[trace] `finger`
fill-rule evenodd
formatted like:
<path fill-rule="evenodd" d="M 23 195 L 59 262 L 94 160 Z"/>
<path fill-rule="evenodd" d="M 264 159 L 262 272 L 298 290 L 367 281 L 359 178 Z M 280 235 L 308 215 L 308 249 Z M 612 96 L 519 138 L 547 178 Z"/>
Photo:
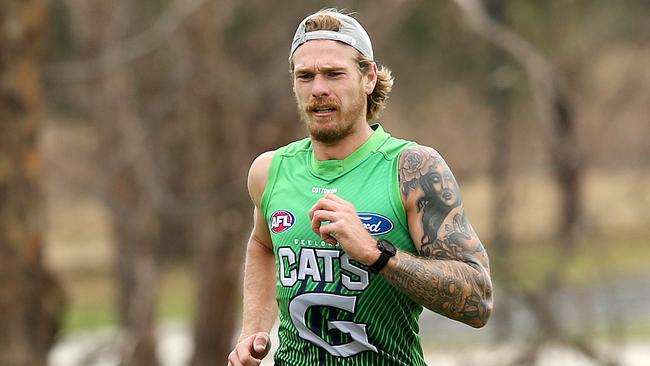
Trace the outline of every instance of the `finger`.
<path fill-rule="evenodd" d="M 237 356 L 233 356 L 233 358 L 228 360 L 228 366 L 243 366 L 243 365 L 237 358 Z"/>
<path fill-rule="evenodd" d="M 339 213 L 331 211 L 325 210 L 318 210 L 314 212 L 311 222 L 312 220 L 312 226 L 320 226 L 321 223 L 326 222 L 335 222 L 339 221 Z"/>
<path fill-rule="evenodd" d="M 326 198 L 321 198 L 312 206 L 309 212 L 309 214 L 310 220 L 313 216 L 314 212 L 319 211 L 317 210 L 335 211 L 339 211 L 341 208 L 338 203 L 335 202 Z"/>
<path fill-rule="evenodd" d="M 320 210 L 327 211 L 336 211 L 338 208 L 335 202 L 324 197 L 321 197 L 309 210 L 309 218 L 313 217 L 315 212 Z"/>
<path fill-rule="evenodd" d="M 228 366 L 242 366 L 242 364 L 238 358 L 236 349 L 229 354 L 228 359 Z"/>
<path fill-rule="evenodd" d="M 353 208 L 353 207 L 352 203 L 332 193 L 328 193 L 325 197 L 322 198 L 326 203 L 335 207 L 340 210 L 346 208 Z"/>
<path fill-rule="evenodd" d="M 321 210 L 317 210 L 319 211 L 315 211 L 311 221 L 311 227 L 314 232 L 318 235 L 322 237 L 321 232 L 321 228 L 330 225 L 333 223 L 339 221 L 336 213 L 329 211 Z M 323 223 L 328 221 L 330 223 Z"/>
<path fill-rule="evenodd" d="M 268 353 L 270 349 L 270 336 L 266 333 L 261 333 L 255 336 L 253 343 L 253 351 L 252 353 L 255 358 L 260 359 L 264 358 Z"/>
<path fill-rule="evenodd" d="M 354 209 L 354 205 L 349 201 L 345 200 L 342 198 L 338 196 L 333 193 L 327 193 L 324 198 L 333 204 L 341 210 L 341 209 L 346 208 Z"/>
<path fill-rule="evenodd" d="M 234 366 L 241 366 L 245 365 L 245 363 L 246 359 L 250 357 L 250 356 L 246 350 L 242 350 L 241 348 L 241 344 L 239 344 L 235 349 L 235 355 L 234 360 L 233 362 Z"/>
<path fill-rule="evenodd" d="M 334 223 L 330 223 L 325 225 L 320 226 L 319 230 L 317 233 L 322 239 L 332 245 L 336 245 L 338 241 L 337 235 L 339 235 L 342 228 L 338 224 Z"/>
<path fill-rule="evenodd" d="M 340 197 L 333 193 L 329 192 L 325 194 L 323 198 L 335 201 L 336 202 L 347 202 Z"/>
<path fill-rule="evenodd" d="M 320 209 L 319 202 L 321 201 L 319 200 L 311 207 L 308 213 L 308 216 L 311 221 L 313 219 L 313 215 L 316 210 Z"/>
<path fill-rule="evenodd" d="M 333 236 L 329 236 L 323 239 L 323 240 L 329 244 L 333 246 L 335 246 L 339 243 L 338 242 Z"/>
<path fill-rule="evenodd" d="M 312 228 L 314 234 L 318 235 L 321 239 L 325 240 L 330 239 L 334 240 L 329 242 L 332 244 L 336 244 L 337 239 L 337 235 L 339 235 L 340 231 L 337 226 L 331 226 L 335 223 L 329 222 L 318 224 L 317 222 Z"/>
<path fill-rule="evenodd" d="M 236 350 L 237 354 L 236 361 L 239 362 L 236 366 L 259 366 L 262 361 L 252 356 L 251 352 L 252 344 L 240 344 L 240 347 L 237 347 Z"/>

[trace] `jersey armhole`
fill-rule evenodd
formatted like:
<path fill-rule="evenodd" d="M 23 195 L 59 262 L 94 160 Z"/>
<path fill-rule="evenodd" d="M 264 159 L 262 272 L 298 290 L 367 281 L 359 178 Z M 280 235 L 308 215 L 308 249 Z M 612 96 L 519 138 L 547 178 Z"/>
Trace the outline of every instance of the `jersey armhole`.
<path fill-rule="evenodd" d="M 279 168 L 283 159 L 283 155 L 284 149 L 280 147 L 275 153 L 273 157 L 270 165 L 269 170 L 267 181 L 263 192 L 260 207 L 265 218 L 268 218 L 268 212 L 269 202 L 271 198 L 277 179 Z"/>
<path fill-rule="evenodd" d="M 393 161 L 393 166 L 391 170 L 391 175 L 389 187 L 390 202 L 398 220 L 403 229 L 409 232 L 408 222 L 405 208 L 402 200 L 399 179 L 399 163 L 403 152 L 409 148 L 416 145 L 415 141 L 405 145 Z"/>
<path fill-rule="evenodd" d="M 262 198 L 260 204 L 262 212 L 265 218 L 268 218 L 268 209 L 270 202 L 277 180 L 281 165 L 285 157 L 290 157 L 295 155 L 299 151 L 306 149 L 311 143 L 310 138 L 306 138 L 294 142 L 276 149 L 269 168 L 269 171 L 266 185 L 262 194 Z"/>

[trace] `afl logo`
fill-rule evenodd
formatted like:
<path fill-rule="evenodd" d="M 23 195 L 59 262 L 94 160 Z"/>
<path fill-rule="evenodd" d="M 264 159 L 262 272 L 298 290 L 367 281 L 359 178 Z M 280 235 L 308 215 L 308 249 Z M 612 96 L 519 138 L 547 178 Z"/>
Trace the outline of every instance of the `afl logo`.
<path fill-rule="evenodd" d="M 370 234 L 376 236 L 385 234 L 389 232 L 393 229 L 394 225 L 390 219 L 382 215 L 373 213 L 361 212 L 358 215 L 363 225 Z"/>
<path fill-rule="evenodd" d="M 295 222 L 295 216 L 291 212 L 284 210 L 278 210 L 273 213 L 271 217 L 271 231 L 277 234 L 285 231 L 291 228 Z"/>

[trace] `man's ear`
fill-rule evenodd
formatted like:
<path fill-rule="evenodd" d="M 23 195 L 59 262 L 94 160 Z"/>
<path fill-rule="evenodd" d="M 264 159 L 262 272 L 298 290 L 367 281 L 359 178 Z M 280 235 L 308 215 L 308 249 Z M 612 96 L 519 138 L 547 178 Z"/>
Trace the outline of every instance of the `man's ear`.
<path fill-rule="evenodd" d="M 366 94 L 369 95 L 373 92 L 377 82 L 378 75 L 378 71 L 376 63 L 373 62 L 368 72 L 365 76 L 366 77 L 365 90 Z"/>

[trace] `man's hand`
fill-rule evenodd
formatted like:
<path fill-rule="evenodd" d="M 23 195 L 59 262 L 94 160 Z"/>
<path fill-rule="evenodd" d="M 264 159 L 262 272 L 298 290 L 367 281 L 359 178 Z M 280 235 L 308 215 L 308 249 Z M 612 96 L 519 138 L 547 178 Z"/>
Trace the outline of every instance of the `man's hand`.
<path fill-rule="evenodd" d="M 258 332 L 241 340 L 236 346 L 234 350 L 228 355 L 228 366 L 255 366 L 260 365 L 261 361 L 268 353 L 271 347 L 271 343 L 269 334 L 265 332 Z"/>
<path fill-rule="evenodd" d="M 344 251 L 353 259 L 367 265 L 373 264 L 379 258 L 380 253 L 376 246 L 376 240 L 367 232 L 357 214 L 355 207 L 349 202 L 333 194 L 328 193 L 315 204 L 310 210 L 309 215 L 313 231 L 325 241 L 335 246 L 337 241 Z"/>

